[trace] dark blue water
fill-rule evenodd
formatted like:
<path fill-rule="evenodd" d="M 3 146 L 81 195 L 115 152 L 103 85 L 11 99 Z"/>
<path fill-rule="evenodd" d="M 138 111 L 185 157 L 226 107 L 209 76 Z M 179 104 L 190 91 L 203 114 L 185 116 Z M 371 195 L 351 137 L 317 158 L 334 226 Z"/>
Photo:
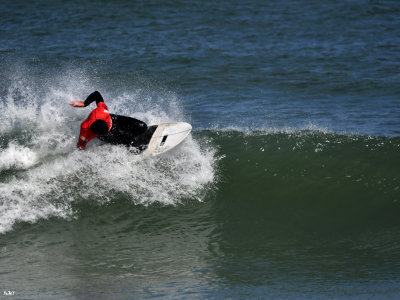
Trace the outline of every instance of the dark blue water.
<path fill-rule="evenodd" d="M 14 66 L 15 61 L 38 73 L 58 72 L 66 68 L 73 72 L 75 67 L 81 67 L 92 76 L 99 76 L 111 86 L 103 92 L 129 88 L 138 81 L 135 75 L 145 73 L 170 90 L 178 93 L 190 112 L 196 125 L 204 128 L 234 126 L 254 128 L 306 127 L 313 125 L 331 130 L 378 135 L 398 135 L 399 95 L 399 10 L 397 1 L 370 2 L 366 1 L 351 1 L 340 3 L 321 4 L 313 1 L 295 1 L 275 2 L 245 1 L 193 3 L 187 2 L 112 2 L 95 1 L 85 5 L 78 2 L 57 2 L 50 5 L 46 2 L 38 1 L 30 3 L 2 3 L 2 54 L 3 64 Z"/>
<path fill-rule="evenodd" d="M 3 115 L 0 128 L 0 295 L 14 294 L 17 299 L 248 298 L 398 298 L 400 273 L 399 257 L 400 209 L 399 147 L 400 121 L 400 6 L 398 1 L 221 1 L 6 1 L 0 2 L 0 109 Z M 86 152 L 78 152 L 75 148 L 80 123 L 91 110 L 69 108 L 68 101 L 83 98 L 95 90 L 100 91 L 111 111 L 141 119 L 150 124 L 173 121 L 186 121 L 193 125 L 194 133 L 181 146 L 165 156 L 143 161 L 122 148 L 92 143 Z"/>

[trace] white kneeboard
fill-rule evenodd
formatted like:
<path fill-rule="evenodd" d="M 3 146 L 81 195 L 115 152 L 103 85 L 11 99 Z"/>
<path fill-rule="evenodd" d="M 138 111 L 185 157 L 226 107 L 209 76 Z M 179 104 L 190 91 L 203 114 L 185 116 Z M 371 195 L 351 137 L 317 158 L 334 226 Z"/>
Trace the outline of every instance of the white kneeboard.
<path fill-rule="evenodd" d="M 158 124 L 157 128 L 153 134 L 147 147 L 140 155 L 143 156 L 155 156 L 165 152 L 175 147 L 179 144 L 188 136 L 192 129 L 191 125 L 185 122 L 175 122 L 171 123 L 166 123 Z"/>

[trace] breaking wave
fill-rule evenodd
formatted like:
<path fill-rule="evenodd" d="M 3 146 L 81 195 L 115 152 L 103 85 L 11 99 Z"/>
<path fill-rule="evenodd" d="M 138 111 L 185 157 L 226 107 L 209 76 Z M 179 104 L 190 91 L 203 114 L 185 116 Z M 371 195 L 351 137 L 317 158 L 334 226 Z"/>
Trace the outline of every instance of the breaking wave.
<path fill-rule="evenodd" d="M 91 142 L 86 151 L 77 151 L 76 146 L 80 123 L 94 107 L 79 109 L 69 107 L 68 102 L 73 99 L 83 99 L 97 87 L 92 85 L 84 72 L 67 73 L 46 80 L 44 85 L 39 85 L 30 78 L 23 77 L 24 72 L 17 72 L 12 75 L 8 89 L 1 95 L 0 106 L 4 117 L 1 128 L 0 153 L 0 232 L 8 232 L 16 221 L 34 222 L 41 218 L 53 216 L 66 218 L 75 217 L 76 203 L 89 201 L 97 205 L 115 201 L 123 197 L 135 204 L 146 205 L 157 203 L 164 205 L 175 205 L 186 199 L 203 200 L 203 195 L 208 186 L 214 182 L 215 172 L 215 152 L 211 146 L 201 146 L 202 141 L 189 137 L 178 147 L 165 155 L 149 159 L 143 159 L 130 153 L 126 148 L 101 144 L 97 141 Z M 111 96 L 105 91 L 101 91 L 112 112 L 135 117 L 151 124 L 172 121 L 186 121 L 176 95 L 170 92 L 156 93 L 147 88 L 147 90 L 139 89 Z"/>

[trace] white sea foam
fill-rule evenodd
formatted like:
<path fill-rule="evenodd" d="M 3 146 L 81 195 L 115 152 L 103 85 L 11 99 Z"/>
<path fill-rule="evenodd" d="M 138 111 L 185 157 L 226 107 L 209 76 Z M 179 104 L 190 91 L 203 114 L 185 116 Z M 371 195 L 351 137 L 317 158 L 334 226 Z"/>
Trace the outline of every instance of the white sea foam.
<path fill-rule="evenodd" d="M 37 154 L 32 150 L 26 147 L 13 143 L 9 143 L 6 149 L 0 150 L 0 171 L 3 170 L 12 168 L 19 169 L 25 169 L 30 167 L 34 165 L 37 161 Z"/>
<path fill-rule="evenodd" d="M 124 147 L 105 145 L 94 141 L 90 143 L 86 151 L 77 151 L 76 146 L 80 123 L 95 106 L 81 109 L 68 107 L 68 102 L 73 99 L 83 99 L 94 89 L 83 72 L 46 80 L 44 88 L 20 77 L 14 78 L 6 96 L 0 99 L 0 105 L 5 119 L 0 130 L 2 137 L 0 152 L 0 234 L 11 230 L 14 223 L 18 221 L 34 222 L 39 219 L 54 216 L 63 217 L 74 216 L 73 203 L 89 199 L 101 205 L 106 202 L 114 201 L 116 194 L 124 196 L 139 205 L 146 205 L 157 202 L 167 205 L 176 205 L 183 199 L 195 199 L 202 201 L 202 194 L 206 186 L 214 181 L 215 154 L 211 146 L 203 146 L 190 136 L 178 147 L 165 154 L 155 158 L 143 159 L 131 153 Z M 177 97 L 174 93 L 152 94 L 137 89 L 111 98 L 106 91 L 101 91 L 111 111 L 141 119 L 150 124 L 172 121 L 187 121 L 182 112 Z"/>
<path fill-rule="evenodd" d="M 211 129 L 214 131 L 224 132 L 237 131 L 249 136 L 262 134 L 267 135 L 281 133 L 289 134 L 298 133 L 304 131 L 316 132 L 327 133 L 331 133 L 335 132 L 331 130 L 326 126 L 322 126 L 315 124 L 311 122 L 306 122 L 308 123 L 300 124 L 297 126 L 270 126 L 264 125 L 266 126 L 249 127 L 234 125 L 221 126 L 220 124 L 214 125 Z"/>

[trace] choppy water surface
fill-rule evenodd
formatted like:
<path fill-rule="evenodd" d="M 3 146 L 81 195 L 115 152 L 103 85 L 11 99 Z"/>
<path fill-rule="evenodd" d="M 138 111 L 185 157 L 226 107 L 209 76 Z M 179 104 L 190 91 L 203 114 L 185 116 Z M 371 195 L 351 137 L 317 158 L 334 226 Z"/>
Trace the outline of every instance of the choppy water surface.
<path fill-rule="evenodd" d="M 400 273 L 398 237 L 400 233 L 399 113 L 400 10 L 396 1 L 351 1 L 323 4 L 312 1 L 161 2 L 93 1 L 89 2 L 3 1 L 0 5 L 0 109 L 2 113 L 0 129 L 0 294 L 5 297 L 8 291 L 23 299 L 250 298 L 398 298 Z M 100 90 L 112 112 L 135 117 L 151 124 L 173 121 L 185 121 L 193 124 L 193 133 L 182 145 L 165 155 L 144 161 L 123 148 L 92 142 L 86 151 L 77 151 L 75 147 L 80 124 L 92 108 L 77 109 L 68 106 L 69 100 L 83 98 L 95 90 Z"/>

